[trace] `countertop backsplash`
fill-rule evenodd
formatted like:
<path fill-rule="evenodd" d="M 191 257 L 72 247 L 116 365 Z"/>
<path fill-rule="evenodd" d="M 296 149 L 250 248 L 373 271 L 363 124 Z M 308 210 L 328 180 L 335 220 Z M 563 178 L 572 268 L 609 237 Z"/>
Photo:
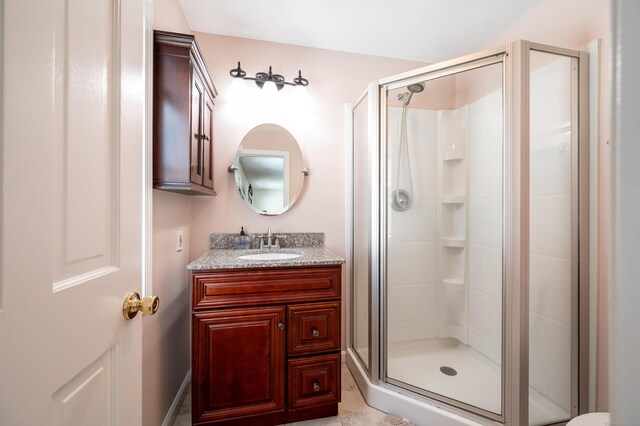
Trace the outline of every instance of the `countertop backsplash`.
<path fill-rule="evenodd" d="M 312 247 L 324 247 L 324 233 L 284 233 L 272 232 L 272 239 L 274 244 L 277 236 L 281 248 Z M 235 241 L 239 234 L 237 233 L 214 233 L 210 235 L 210 249 L 215 250 L 219 249 L 228 250 L 235 248 Z M 264 233 L 250 233 L 246 234 L 251 239 L 251 249 L 260 249 L 261 241 L 266 241 L 266 232 Z"/>

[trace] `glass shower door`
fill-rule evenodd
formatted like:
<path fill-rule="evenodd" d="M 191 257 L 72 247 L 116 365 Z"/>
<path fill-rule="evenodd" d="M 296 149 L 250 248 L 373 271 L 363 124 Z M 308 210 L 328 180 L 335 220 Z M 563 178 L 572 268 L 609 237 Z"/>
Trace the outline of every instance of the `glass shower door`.
<path fill-rule="evenodd" d="M 493 59 L 493 63 L 481 62 L 476 67 L 466 64 L 463 69 L 433 78 L 426 74 L 423 79 L 415 77 L 386 87 L 386 282 L 384 286 L 386 302 L 386 382 L 466 408 L 472 407 L 486 416 L 496 418 L 502 414 L 503 278 L 503 64 L 500 59 Z"/>
<path fill-rule="evenodd" d="M 571 57 L 531 50 L 530 59 L 530 173 L 529 316 L 529 425 L 540 425 L 569 420 L 572 416 L 572 395 L 573 365 L 578 367 L 574 358 L 572 334 L 577 324 L 577 310 L 573 302 L 578 279 L 577 246 L 577 225 L 578 197 L 572 186 L 577 180 L 577 153 L 578 59 Z"/>
<path fill-rule="evenodd" d="M 370 176 L 371 172 L 371 158 L 368 140 L 368 92 L 361 99 L 352 110 L 354 150 L 353 155 L 353 199 L 352 238 L 353 243 L 352 264 L 352 347 L 366 368 L 369 369 L 370 350 L 369 335 L 369 314 L 371 281 L 370 272 L 370 260 L 369 256 L 370 248 L 371 211 L 372 207 L 371 198 L 372 189 Z"/>

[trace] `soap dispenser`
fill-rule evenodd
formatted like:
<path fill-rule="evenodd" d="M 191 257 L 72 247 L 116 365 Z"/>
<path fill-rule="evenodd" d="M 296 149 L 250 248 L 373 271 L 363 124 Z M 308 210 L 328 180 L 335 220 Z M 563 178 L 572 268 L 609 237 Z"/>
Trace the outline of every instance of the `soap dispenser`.
<path fill-rule="evenodd" d="M 244 227 L 241 227 L 241 229 L 240 234 L 236 237 L 235 242 L 235 249 L 249 249 L 250 247 L 250 237 L 246 235 L 245 236 Z"/>

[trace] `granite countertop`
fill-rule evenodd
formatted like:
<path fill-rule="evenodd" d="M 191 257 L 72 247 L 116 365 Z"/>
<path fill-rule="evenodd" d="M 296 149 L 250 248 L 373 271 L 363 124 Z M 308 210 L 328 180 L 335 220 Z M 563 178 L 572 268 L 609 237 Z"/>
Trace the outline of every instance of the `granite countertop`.
<path fill-rule="evenodd" d="M 313 246 L 315 247 L 295 247 L 275 249 L 251 249 L 245 250 L 223 249 L 212 249 L 201 256 L 188 265 L 186 269 L 193 270 L 215 270 L 224 269 L 259 268 L 302 266 L 333 265 L 337 265 L 345 263 L 345 259 L 338 256 L 330 250 L 324 247 Z M 286 253 L 301 254 L 302 256 L 297 258 L 278 260 L 250 260 L 240 259 L 239 256 L 260 253 Z"/>

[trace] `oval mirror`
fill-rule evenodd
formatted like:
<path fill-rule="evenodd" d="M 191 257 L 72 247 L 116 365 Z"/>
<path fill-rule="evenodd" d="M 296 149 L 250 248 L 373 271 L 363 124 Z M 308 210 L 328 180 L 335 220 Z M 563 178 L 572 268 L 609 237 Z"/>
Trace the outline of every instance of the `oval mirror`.
<path fill-rule="evenodd" d="M 296 140 L 291 133 L 281 126 L 269 123 L 256 126 L 245 135 L 240 144 L 236 154 L 234 171 L 236 184 L 240 195 L 247 205 L 254 211 L 263 215 L 277 215 L 285 212 L 294 204 L 302 189 L 304 178 L 302 153 Z"/>

